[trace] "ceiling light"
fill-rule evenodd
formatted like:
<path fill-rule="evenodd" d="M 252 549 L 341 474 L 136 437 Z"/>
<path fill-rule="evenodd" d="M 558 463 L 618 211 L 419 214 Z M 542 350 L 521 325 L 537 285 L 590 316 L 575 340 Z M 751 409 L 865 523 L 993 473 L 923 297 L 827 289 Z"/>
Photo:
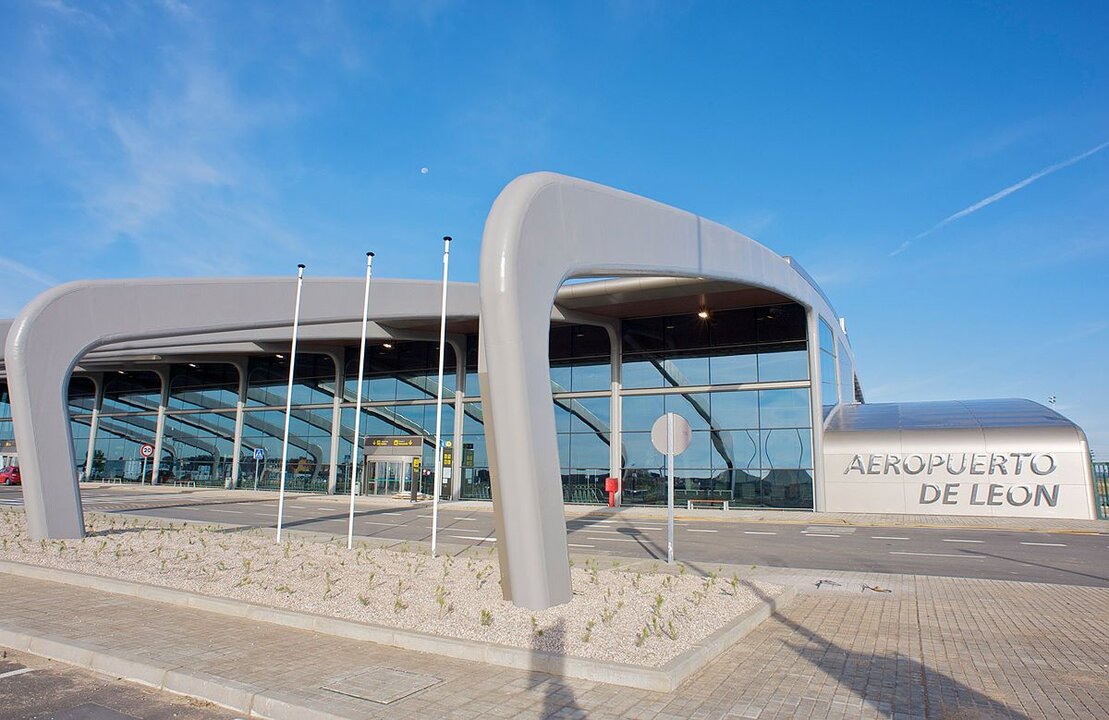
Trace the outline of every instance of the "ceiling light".
<path fill-rule="evenodd" d="M 285 356 L 282 354 L 276 354 L 276 358 L 280 359 L 284 359 Z"/>
<path fill-rule="evenodd" d="M 117 370 L 117 373 L 123 375 L 127 374 L 126 373 L 125 371 L 121 370 Z"/>
<path fill-rule="evenodd" d="M 394 346 L 390 343 L 386 342 L 387 343 L 383 343 L 383 347 L 387 349 L 390 349 Z"/>
<path fill-rule="evenodd" d="M 196 368 L 198 366 L 194 363 L 188 363 L 188 366 L 192 368 Z"/>
<path fill-rule="evenodd" d="M 709 319 L 709 313 L 707 309 L 701 309 L 696 315 L 701 319 Z"/>

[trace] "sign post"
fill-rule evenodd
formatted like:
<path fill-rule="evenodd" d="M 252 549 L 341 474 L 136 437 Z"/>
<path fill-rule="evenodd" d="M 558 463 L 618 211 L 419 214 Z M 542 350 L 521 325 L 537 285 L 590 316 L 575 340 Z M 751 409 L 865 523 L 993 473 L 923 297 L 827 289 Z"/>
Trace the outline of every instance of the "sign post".
<path fill-rule="evenodd" d="M 438 518 L 438 507 L 441 491 L 441 485 L 443 478 L 443 457 L 441 443 L 442 402 L 445 348 L 445 333 L 447 306 L 449 254 L 450 244 L 453 239 L 449 236 L 444 236 L 442 297 L 441 310 L 441 323 L 439 341 L 438 367 L 436 407 L 435 446 L 435 466 L 434 479 L 431 548 L 431 557 L 436 557 Z M 461 358 L 455 358 L 456 364 L 461 362 Z"/>
<path fill-rule="evenodd" d="M 305 264 L 298 264 L 298 269 L 292 331 L 292 337 L 287 388 L 280 474 L 279 501 L 276 534 L 276 542 L 280 545 L 283 520 L 283 513 L 288 455 L 288 445 L 293 387 L 298 335 L 302 287 Z"/>
<path fill-rule="evenodd" d="M 653 446 L 660 452 L 665 453 L 667 460 L 667 479 L 668 485 L 667 502 L 668 514 L 667 563 L 674 564 L 674 457 L 687 449 L 692 439 L 691 428 L 688 422 L 681 416 L 674 413 L 666 413 L 655 421 L 652 427 L 651 434 Z"/>
<path fill-rule="evenodd" d="M 363 305 L 362 311 L 356 396 L 352 452 L 352 474 L 350 486 L 350 496 L 348 526 L 348 550 L 352 549 L 356 491 L 358 487 L 358 475 L 359 465 L 358 458 L 360 427 L 360 420 L 362 409 L 362 395 L 364 375 L 369 296 L 372 271 L 373 252 L 367 252 Z"/>
<path fill-rule="evenodd" d="M 265 451 L 263 447 L 258 447 L 253 450 L 253 455 L 255 463 L 254 484 L 254 490 L 256 491 L 258 487 L 260 471 L 260 461 L 265 460 Z"/>
<path fill-rule="evenodd" d="M 140 485 L 144 485 L 148 459 L 151 458 L 154 452 L 154 447 L 148 443 L 144 443 L 140 448 L 140 454 L 143 460 L 142 464 L 142 468 L 140 476 Z"/>

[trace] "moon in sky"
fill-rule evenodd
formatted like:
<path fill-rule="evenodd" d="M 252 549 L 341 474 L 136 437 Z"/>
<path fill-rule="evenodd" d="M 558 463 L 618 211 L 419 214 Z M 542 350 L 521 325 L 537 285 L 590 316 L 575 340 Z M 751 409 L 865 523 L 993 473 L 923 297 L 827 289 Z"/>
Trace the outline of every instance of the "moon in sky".
<path fill-rule="evenodd" d="M 420 173 L 425 175 L 428 174 L 429 170 L 427 167 L 421 167 L 420 169 Z"/>

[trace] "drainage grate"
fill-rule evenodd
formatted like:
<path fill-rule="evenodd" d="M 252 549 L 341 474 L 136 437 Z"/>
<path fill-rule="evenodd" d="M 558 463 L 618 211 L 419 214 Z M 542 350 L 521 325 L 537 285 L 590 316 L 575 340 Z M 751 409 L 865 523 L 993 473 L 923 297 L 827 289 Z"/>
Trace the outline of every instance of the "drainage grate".
<path fill-rule="evenodd" d="M 439 683 L 441 679 L 433 676 L 420 674 L 384 667 L 372 667 L 356 673 L 333 681 L 321 687 L 322 689 L 339 694 L 381 704 L 389 704 Z"/>

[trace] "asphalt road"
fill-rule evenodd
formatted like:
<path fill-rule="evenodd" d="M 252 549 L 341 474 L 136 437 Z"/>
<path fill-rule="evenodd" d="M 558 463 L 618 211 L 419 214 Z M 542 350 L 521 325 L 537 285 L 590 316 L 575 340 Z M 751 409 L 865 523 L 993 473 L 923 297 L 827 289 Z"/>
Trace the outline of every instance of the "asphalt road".
<path fill-rule="evenodd" d="M 239 717 L 231 711 L 202 702 L 117 679 L 110 679 L 98 674 L 24 653 L 0 649 L 0 720 L 172 720 L 228 720 Z"/>
<path fill-rule="evenodd" d="M 708 518 L 679 520 L 675 524 L 675 553 L 677 560 L 794 568 L 918 574 L 1109 587 L 1109 534 L 1067 532 L 1051 533 L 991 529 L 816 525 Z M 181 493 L 131 488 L 83 489 L 85 510 L 269 528 L 276 525 L 277 503 L 276 497 L 218 498 L 206 492 Z M 664 520 L 603 513 L 567 519 L 570 552 L 666 559 L 666 524 Z M 361 507 L 356 511 L 355 534 L 361 538 L 429 541 L 431 532 L 431 508 L 426 504 L 406 505 Z M 334 499 L 294 496 L 286 499 L 284 527 L 346 536 L 347 507 Z M 448 505 L 440 506 L 439 542 L 487 546 L 495 542 L 492 512 Z M 21 505 L 19 488 L 0 488 L 0 504 Z"/>

